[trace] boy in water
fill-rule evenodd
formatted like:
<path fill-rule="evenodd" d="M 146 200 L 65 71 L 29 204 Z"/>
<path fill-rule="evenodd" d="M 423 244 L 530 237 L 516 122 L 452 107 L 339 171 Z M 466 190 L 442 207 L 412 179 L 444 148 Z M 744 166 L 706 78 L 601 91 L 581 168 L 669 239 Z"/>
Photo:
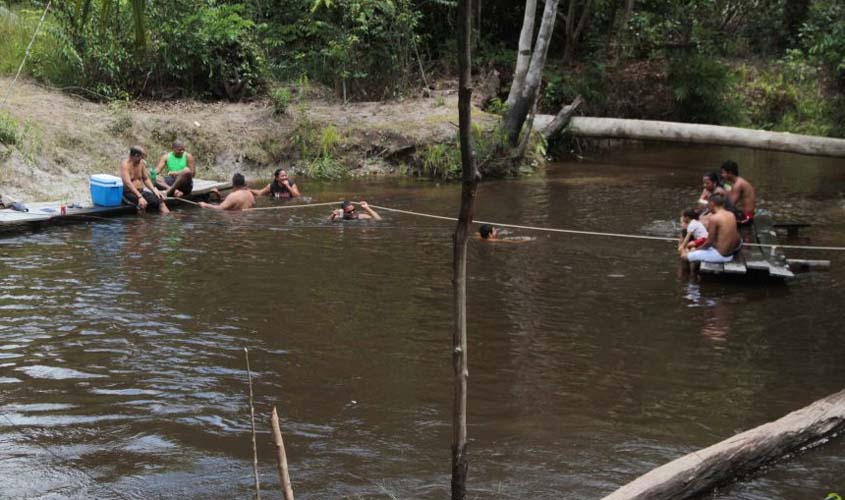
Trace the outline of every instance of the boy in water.
<path fill-rule="evenodd" d="M 350 201 L 342 201 L 340 209 L 335 209 L 330 216 L 329 221 L 366 220 L 370 219 L 375 220 L 381 220 L 381 216 L 370 207 L 366 201 L 362 201 L 357 204 L 367 213 L 356 213 L 354 203 Z"/>
<path fill-rule="evenodd" d="M 535 240 L 533 237 L 521 236 L 501 236 L 505 233 L 499 229 L 489 224 L 482 224 L 479 229 L 479 236 L 482 241 L 497 242 L 504 242 L 515 243 Z"/>

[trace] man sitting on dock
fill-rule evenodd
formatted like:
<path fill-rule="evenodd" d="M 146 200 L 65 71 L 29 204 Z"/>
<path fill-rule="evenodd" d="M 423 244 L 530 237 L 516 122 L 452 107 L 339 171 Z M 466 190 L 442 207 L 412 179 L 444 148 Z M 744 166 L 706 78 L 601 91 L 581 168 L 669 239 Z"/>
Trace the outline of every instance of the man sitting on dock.
<path fill-rule="evenodd" d="M 224 210 L 235 211 L 249 209 L 255 207 L 255 198 L 251 191 L 247 188 L 244 176 L 240 173 L 235 173 L 232 178 L 233 191 L 227 195 L 225 199 L 218 205 L 213 205 L 202 201 L 198 205 L 203 208 L 208 208 L 218 210 Z"/>
<path fill-rule="evenodd" d="M 167 196 L 181 197 L 191 194 L 193 187 L 193 178 L 196 174 L 195 163 L 193 156 L 185 151 L 185 146 L 183 142 L 179 140 L 175 140 L 172 144 L 173 151 L 162 155 L 156 168 L 158 185 L 166 190 Z"/>
<path fill-rule="evenodd" d="M 152 211 L 157 209 L 161 214 L 169 214 L 169 209 L 163 201 L 166 197 L 165 193 L 157 189 L 151 181 L 145 160 L 146 154 L 142 147 L 137 145 L 130 148 L 129 157 L 121 162 L 120 169 L 120 175 L 123 181 L 123 199 L 125 203 L 136 206 L 139 211 Z"/>
<path fill-rule="evenodd" d="M 735 254 L 741 247 L 741 241 L 736 224 L 736 218 L 732 212 L 725 209 L 725 199 L 723 195 L 717 193 L 711 195 L 708 200 L 708 205 L 711 213 L 707 225 L 708 233 L 707 240 L 698 249 L 681 256 L 690 262 L 700 262 L 721 263 L 730 262 Z"/>
<path fill-rule="evenodd" d="M 754 188 L 748 181 L 738 175 L 738 166 L 736 162 L 729 160 L 722 164 L 721 169 L 721 175 L 731 186 L 728 196 L 736 214 L 738 224 L 743 225 L 751 223 L 753 219 L 756 208 L 756 196 Z"/>

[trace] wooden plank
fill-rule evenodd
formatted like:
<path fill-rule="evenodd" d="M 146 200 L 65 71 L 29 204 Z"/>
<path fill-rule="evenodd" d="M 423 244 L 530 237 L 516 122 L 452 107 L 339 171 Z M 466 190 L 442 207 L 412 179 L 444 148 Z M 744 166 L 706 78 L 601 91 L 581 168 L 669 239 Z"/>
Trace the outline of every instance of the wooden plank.
<path fill-rule="evenodd" d="M 774 277 L 781 278 L 790 278 L 794 277 L 794 273 L 787 267 L 783 266 L 774 266 L 770 264 L 769 275 Z"/>
<path fill-rule="evenodd" d="M 224 190 L 231 189 L 232 185 L 230 181 L 221 182 L 212 180 L 194 179 L 194 186 L 190 197 L 198 196 L 202 196 L 210 193 L 213 189 Z"/>
<path fill-rule="evenodd" d="M 815 269 L 829 269 L 831 266 L 831 261 L 827 260 L 819 260 L 797 259 L 787 259 L 787 263 L 789 264 L 790 268 Z"/>
<path fill-rule="evenodd" d="M 700 272 L 713 273 L 717 274 L 724 272 L 724 267 L 722 263 L 701 262 L 700 267 Z"/>
<path fill-rule="evenodd" d="M 746 267 L 745 263 L 740 261 L 740 259 L 735 258 L 733 261 L 725 263 L 723 267 L 725 272 L 731 274 L 746 274 Z"/>
<path fill-rule="evenodd" d="M 702 450 L 691 453 L 650 471 L 605 497 L 604 500 L 680 500 L 700 496 L 717 486 L 748 474 L 771 462 L 813 443 L 819 443 L 826 438 L 832 438 L 839 432 L 845 430 L 845 389 L 772 422 L 757 427 L 734 436 Z"/>

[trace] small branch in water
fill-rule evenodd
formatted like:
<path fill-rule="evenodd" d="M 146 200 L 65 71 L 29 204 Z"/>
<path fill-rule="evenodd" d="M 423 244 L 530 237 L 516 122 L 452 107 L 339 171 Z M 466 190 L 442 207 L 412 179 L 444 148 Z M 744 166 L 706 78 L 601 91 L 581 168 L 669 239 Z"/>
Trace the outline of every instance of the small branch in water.
<path fill-rule="evenodd" d="M 288 470 L 288 466 L 278 415 L 275 406 L 272 411 L 271 424 L 274 442 L 276 447 L 277 459 L 277 463 L 280 482 L 283 488 L 284 496 L 284 500 L 294 500 L 294 496 Z"/>
<path fill-rule="evenodd" d="M 249 395 L 249 400 L 251 420 L 252 432 L 253 465 L 256 493 L 256 500 L 261 500 L 259 477 L 257 448 L 256 441 L 256 432 L 252 381 L 251 372 L 249 364 L 248 350 L 245 346 L 244 350 L 248 377 Z"/>

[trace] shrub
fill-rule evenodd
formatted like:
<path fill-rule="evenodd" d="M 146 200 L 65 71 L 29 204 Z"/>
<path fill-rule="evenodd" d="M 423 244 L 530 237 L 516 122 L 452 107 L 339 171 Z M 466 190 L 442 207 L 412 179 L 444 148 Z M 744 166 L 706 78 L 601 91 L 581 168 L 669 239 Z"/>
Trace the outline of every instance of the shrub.
<path fill-rule="evenodd" d="M 19 130 L 19 124 L 13 117 L 6 112 L 0 112 L 0 143 L 9 146 L 17 144 L 19 137 L 18 128 Z"/>
<path fill-rule="evenodd" d="M 278 88 L 274 89 L 270 92 L 270 97 L 273 109 L 275 115 L 285 115 L 292 98 L 290 90 L 283 87 Z"/>
<path fill-rule="evenodd" d="M 109 110 L 112 117 L 112 121 L 109 130 L 115 135 L 122 135 L 131 129 L 133 125 L 133 119 L 128 109 L 125 101 L 112 101 L 109 105 Z"/>
<path fill-rule="evenodd" d="M 681 121 L 709 124 L 720 124 L 735 121 L 738 111 L 736 104 L 730 101 L 729 92 L 731 84 L 731 74 L 728 66 L 714 59 L 701 55 L 695 55 L 687 57 L 678 57 L 669 64 L 668 83 L 675 97 L 677 118 Z"/>
<path fill-rule="evenodd" d="M 338 180 L 342 178 L 346 175 L 346 168 L 339 162 L 331 157 L 319 157 L 307 162 L 304 171 L 305 175 L 311 178 L 321 180 Z"/>

